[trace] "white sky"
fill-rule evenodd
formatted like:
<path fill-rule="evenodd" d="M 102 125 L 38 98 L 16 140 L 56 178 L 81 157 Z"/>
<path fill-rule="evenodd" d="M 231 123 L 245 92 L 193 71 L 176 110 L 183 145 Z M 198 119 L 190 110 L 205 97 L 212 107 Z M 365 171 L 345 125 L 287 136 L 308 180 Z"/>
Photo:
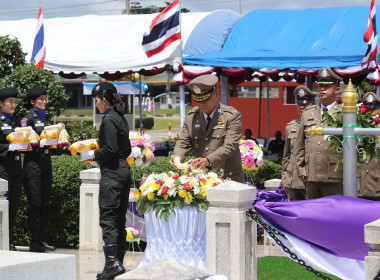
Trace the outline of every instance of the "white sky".
<path fill-rule="evenodd" d="M 266 8 L 273 9 L 300 9 L 329 7 L 370 5 L 371 0 L 180 0 L 182 8 L 187 8 L 192 12 L 203 12 L 221 9 L 227 9 L 242 13 L 243 15 L 253 10 Z M 42 0 L 42 6 L 44 18 L 79 16 L 89 14 L 105 15 L 116 14 L 121 14 L 121 10 L 126 8 L 126 0 Z M 26 18 L 37 18 L 39 0 L 0 0 L 0 20 L 14 20 Z M 145 7 L 150 5 L 161 6 L 165 6 L 165 1 L 159 0 L 139 0 L 141 6 Z M 173 0 L 165 0 L 170 3 Z"/>

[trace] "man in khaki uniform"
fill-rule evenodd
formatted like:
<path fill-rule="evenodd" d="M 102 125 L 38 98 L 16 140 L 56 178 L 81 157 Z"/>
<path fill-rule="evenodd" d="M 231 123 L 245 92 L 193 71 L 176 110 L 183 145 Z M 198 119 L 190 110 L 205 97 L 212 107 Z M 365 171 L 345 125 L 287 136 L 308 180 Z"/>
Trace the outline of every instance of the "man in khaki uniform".
<path fill-rule="evenodd" d="M 239 147 L 239 142 L 242 128 L 241 123 L 241 114 L 234 108 L 219 103 L 219 95 L 216 89 L 218 78 L 213 75 L 203 75 L 192 80 L 188 85 L 192 93 L 193 98 L 198 106 L 191 109 L 185 119 L 181 133 L 174 149 L 170 163 L 176 168 L 174 161 L 175 157 L 180 157 L 180 162 L 184 161 L 188 152 L 193 151 L 196 157 L 192 162 L 192 167 L 202 169 L 206 168 L 214 172 L 224 171 L 223 178 L 230 178 L 235 181 L 243 182 L 244 178 Z"/>
<path fill-rule="evenodd" d="M 295 149 L 296 157 L 297 172 L 305 186 L 307 199 L 311 199 L 334 195 L 343 195 L 343 166 L 340 162 L 336 171 L 335 170 L 338 162 L 342 154 L 333 153 L 327 148 L 328 143 L 323 136 L 313 136 L 303 131 L 313 126 L 327 127 L 326 119 L 322 113 L 326 111 L 332 112 L 337 111 L 341 111 L 342 107 L 336 103 L 336 97 L 340 90 L 339 86 L 342 78 L 335 74 L 330 68 L 324 67 L 318 71 L 318 95 L 321 101 L 320 104 L 309 107 L 303 112 L 300 123 L 299 132 Z"/>
<path fill-rule="evenodd" d="M 358 197 L 361 198 L 371 200 L 380 201 L 380 159 L 377 160 L 373 159 L 368 163 L 362 164 L 358 164 L 357 179 Z M 363 105 L 361 106 L 366 106 L 370 114 L 380 115 L 380 98 L 378 98 L 376 94 L 372 92 L 367 92 L 363 97 Z"/>
<path fill-rule="evenodd" d="M 302 181 L 299 177 L 296 168 L 295 154 L 294 149 L 297 138 L 300 123 L 300 119 L 295 119 L 288 123 L 285 129 L 285 140 L 282 163 L 282 180 L 285 192 L 286 192 L 288 197 L 290 201 L 297 200 L 306 200 L 306 193 L 304 185 Z M 315 101 L 315 97 L 317 94 L 312 91 L 308 88 L 304 86 L 299 86 L 295 89 L 294 94 L 296 98 L 296 105 L 298 114 L 302 116 L 303 111 L 310 106 L 314 105 Z"/>

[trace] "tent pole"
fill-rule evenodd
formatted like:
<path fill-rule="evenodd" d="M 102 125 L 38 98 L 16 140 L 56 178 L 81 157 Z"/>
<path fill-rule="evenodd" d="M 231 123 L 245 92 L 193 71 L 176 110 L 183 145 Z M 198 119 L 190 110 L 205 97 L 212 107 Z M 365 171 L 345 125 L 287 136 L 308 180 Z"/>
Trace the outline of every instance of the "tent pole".
<path fill-rule="evenodd" d="M 258 128 L 258 134 L 257 138 L 260 138 L 261 136 L 261 111 L 262 95 L 262 82 L 260 79 L 259 86 L 259 108 L 258 113 L 259 111 L 258 121 L 259 119 Z"/>
<path fill-rule="evenodd" d="M 221 103 L 227 105 L 228 105 L 228 76 L 224 75 L 221 75 L 220 78 L 220 87 Z"/>
<path fill-rule="evenodd" d="M 269 95 L 270 90 L 269 85 L 269 78 L 268 76 L 266 81 L 267 97 L 267 135 L 266 148 L 267 150 L 269 146 L 270 134 L 270 116 Z"/>
<path fill-rule="evenodd" d="M 140 135 L 143 135 L 143 131 L 142 124 L 143 126 L 142 119 L 142 98 L 141 81 L 141 73 L 139 76 L 139 102 L 140 118 Z"/>

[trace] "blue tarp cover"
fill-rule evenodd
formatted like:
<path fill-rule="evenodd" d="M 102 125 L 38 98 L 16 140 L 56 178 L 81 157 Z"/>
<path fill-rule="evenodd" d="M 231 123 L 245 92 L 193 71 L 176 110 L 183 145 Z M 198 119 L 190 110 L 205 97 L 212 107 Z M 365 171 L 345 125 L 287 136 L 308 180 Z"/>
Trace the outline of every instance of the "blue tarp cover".
<path fill-rule="evenodd" d="M 355 7 L 346 7 L 294 10 L 283 10 L 269 9 L 255 10 L 246 15 L 238 21 L 232 30 L 221 52 L 216 52 L 195 56 L 184 57 L 184 64 L 191 65 L 202 65 L 228 67 L 237 67 L 261 69 L 282 69 L 289 68 L 293 70 L 300 69 L 318 69 L 325 66 L 343 68 L 360 65 L 368 46 L 362 39 L 367 27 L 369 6 L 357 6 Z"/>

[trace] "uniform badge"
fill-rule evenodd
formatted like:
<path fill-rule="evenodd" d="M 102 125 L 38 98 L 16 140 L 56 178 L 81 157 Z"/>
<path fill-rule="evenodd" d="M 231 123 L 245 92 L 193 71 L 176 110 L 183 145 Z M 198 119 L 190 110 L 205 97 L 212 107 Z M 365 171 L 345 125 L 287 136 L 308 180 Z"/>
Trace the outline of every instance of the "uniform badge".
<path fill-rule="evenodd" d="M 367 102 L 371 102 L 369 103 L 373 102 L 374 99 L 372 95 L 370 94 L 367 98 Z"/>
<path fill-rule="evenodd" d="M 4 123 L 1 129 L 4 130 L 8 130 L 13 128 L 9 125 L 10 124 Z"/>
<path fill-rule="evenodd" d="M 323 68 L 320 75 L 323 79 L 324 78 L 328 77 L 328 73 L 326 68 Z"/>
<path fill-rule="evenodd" d="M 224 125 L 225 121 L 223 121 L 220 117 L 216 125 L 216 127 L 215 125 L 213 129 L 223 129 L 224 127 Z"/>
<path fill-rule="evenodd" d="M 39 120 L 37 120 L 37 122 L 35 124 L 36 127 L 44 126 L 44 123 Z"/>
<path fill-rule="evenodd" d="M 291 132 L 292 133 L 296 133 L 297 132 L 296 129 L 292 129 Z"/>
<path fill-rule="evenodd" d="M 314 120 L 314 117 L 312 116 L 311 115 L 308 119 L 308 121 L 310 121 Z"/>
<path fill-rule="evenodd" d="M 193 89 L 194 93 L 199 94 L 201 93 L 201 91 L 200 87 L 199 87 L 195 85 L 194 84 Z"/>
<path fill-rule="evenodd" d="M 299 94 L 297 94 L 301 97 L 304 97 L 305 96 L 305 92 L 302 88 L 300 91 L 299 89 Z"/>

